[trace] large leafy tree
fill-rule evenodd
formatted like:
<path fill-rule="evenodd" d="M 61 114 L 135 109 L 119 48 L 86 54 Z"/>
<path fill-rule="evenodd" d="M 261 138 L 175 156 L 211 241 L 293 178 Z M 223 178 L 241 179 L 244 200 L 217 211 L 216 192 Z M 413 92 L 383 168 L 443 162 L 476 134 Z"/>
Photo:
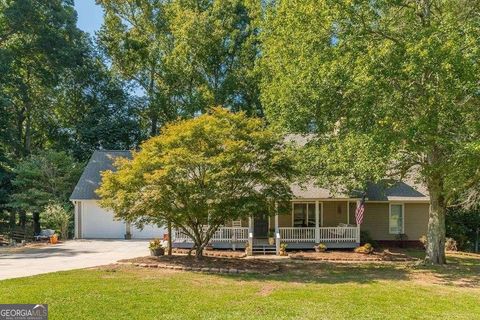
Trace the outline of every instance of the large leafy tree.
<path fill-rule="evenodd" d="M 105 11 L 105 22 L 99 34 L 100 42 L 111 59 L 113 70 L 125 79 L 134 82 L 145 95 L 147 101 L 143 116 L 148 121 L 149 135 L 155 135 L 162 124 L 180 117 L 190 117 L 205 110 L 209 105 L 222 105 L 233 110 L 244 110 L 251 114 L 261 113 L 256 75 L 254 65 L 258 53 L 256 20 L 260 11 L 260 5 L 241 0 L 217 1 L 207 1 L 121 0 L 99 0 Z"/>
<path fill-rule="evenodd" d="M 187 234 L 194 242 L 197 256 L 201 256 L 203 250 L 218 227 L 230 219 L 244 218 L 257 212 L 273 212 L 274 201 L 290 199 L 289 181 L 292 173 L 291 163 L 283 148 L 282 139 L 272 131 L 265 128 L 265 124 L 259 118 L 249 118 L 243 113 L 231 113 L 225 109 L 215 108 L 208 113 L 194 119 L 175 122 L 164 127 L 160 135 L 152 138 L 143 143 L 140 151 L 134 154 L 132 160 L 123 159 L 116 164 L 118 170 L 114 172 L 109 171 L 102 173 L 102 183 L 98 191 L 102 205 L 113 210 L 117 217 L 133 222 L 142 223 L 148 222 L 162 224 L 169 222 Z"/>
<path fill-rule="evenodd" d="M 81 161 L 89 157 L 92 151 L 99 148 L 118 149 L 127 149 L 136 147 L 142 138 L 139 122 L 139 100 L 129 93 L 129 87 L 109 70 L 102 54 L 92 43 L 88 35 L 76 28 L 76 14 L 71 0 L 0 0 L 0 209 L 10 212 L 10 224 L 16 223 L 16 214 L 20 212 L 21 222 L 25 222 L 25 212 L 33 212 L 36 221 L 44 203 L 58 200 L 56 195 L 48 191 L 29 194 L 20 192 L 18 184 L 25 178 L 14 174 L 25 174 L 24 161 L 32 161 L 27 157 L 42 150 L 62 150 Z M 17 189 L 11 187 L 14 178 Z"/>
<path fill-rule="evenodd" d="M 271 7 L 264 27 L 262 68 L 264 76 L 261 86 L 263 103 L 269 121 L 288 130 L 318 133 L 317 148 L 312 149 L 313 174 L 332 177 L 347 176 L 341 183 L 361 185 L 365 181 L 391 176 L 400 177 L 413 168 L 431 195 L 427 239 L 426 261 L 437 264 L 445 264 L 445 218 L 446 208 L 454 193 L 479 181 L 479 166 L 470 159 L 478 159 L 478 143 L 480 136 L 479 82 L 480 76 L 480 32 L 479 1 L 384 0 L 374 1 L 277 1 Z"/>
<path fill-rule="evenodd" d="M 82 37 L 82 33 L 76 26 L 76 18 L 72 0 L 1 0 L 0 5 L 0 107 L 6 120 L 2 135 L 8 142 L 8 147 L 18 156 L 28 155 L 36 147 L 36 143 L 43 138 L 42 121 L 52 111 L 44 106 L 49 105 L 52 90 L 59 82 L 60 76 L 65 69 L 77 65 L 80 55 L 76 43 Z"/>
<path fill-rule="evenodd" d="M 66 205 L 68 202 L 68 198 L 80 176 L 83 166 L 78 163 L 70 156 L 64 152 L 48 151 L 44 151 L 30 156 L 18 164 L 14 171 L 15 177 L 12 182 L 14 189 L 9 205 L 25 213 L 31 213 L 33 217 L 35 232 L 39 232 L 39 225 L 40 214 L 48 203 L 54 202 Z"/>
<path fill-rule="evenodd" d="M 143 137 L 139 124 L 140 120 L 139 110 L 141 101 L 129 93 L 129 86 L 112 73 L 107 67 L 101 55 L 96 52 L 92 46 L 86 43 L 84 57 L 81 65 L 70 69 L 62 75 L 62 83 L 55 88 L 53 107 L 55 111 L 48 119 L 48 131 L 49 145 L 58 150 L 68 150 L 77 159 L 84 161 L 97 149 L 111 149 L 118 150 L 136 148 Z"/>

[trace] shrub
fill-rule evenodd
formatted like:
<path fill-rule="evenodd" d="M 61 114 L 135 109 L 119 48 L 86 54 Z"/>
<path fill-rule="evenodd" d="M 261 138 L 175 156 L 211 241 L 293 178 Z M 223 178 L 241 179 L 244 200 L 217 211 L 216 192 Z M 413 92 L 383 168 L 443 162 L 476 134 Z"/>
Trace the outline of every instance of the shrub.
<path fill-rule="evenodd" d="M 457 242 L 452 238 L 446 238 L 445 246 L 445 250 L 450 251 L 456 251 L 458 250 L 457 246 Z"/>
<path fill-rule="evenodd" d="M 371 244 L 375 246 L 377 246 L 377 242 L 373 239 L 368 231 L 362 230 L 360 232 L 360 242 L 364 244 L 367 243 Z"/>
<path fill-rule="evenodd" d="M 161 240 L 157 238 L 156 238 L 152 240 L 151 240 L 149 244 L 149 249 L 154 250 L 158 249 L 163 247 Z"/>
<path fill-rule="evenodd" d="M 250 248 L 251 250 L 250 245 L 251 244 L 247 241 L 245 244 L 245 254 L 247 255 L 251 255 L 251 251 Z"/>
<path fill-rule="evenodd" d="M 369 254 L 373 253 L 374 249 L 373 247 L 370 243 L 366 243 L 365 245 L 355 248 L 354 252 L 356 253 Z"/>
<path fill-rule="evenodd" d="M 447 237 L 445 243 L 445 250 L 448 251 L 458 251 L 457 243 L 455 239 Z M 424 234 L 419 240 L 423 245 L 426 249 L 428 243 L 427 240 L 427 238 Z"/>
<path fill-rule="evenodd" d="M 426 235 L 422 235 L 419 239 L 420 243 L 421 242 L 425 249 L 427 248 L 427 239 Z"/>
<path fill-rule="evenodd" d="M 475 245 L 477 238 L 477 230 L 480 225 L 480 209 L 472 210 L 462 210 L 458 208 L 451 208 L 447 210 L 446 221 L 446 236 L 449 237 L 454 238 L 457 244 L 458 250 L 467 251 L 472 251 L 475 249 Z"/>
<path fill-rule="evenodd" d="M 52 203 L 47 205 L 41 214 L 43 225 L 47 228 L 53 229 L 59 233 L 62 239 L 68 239 L 68 234 L 69 225 L 72 215 L 71 210 L 68 209 L 60 204 L 56 203 Z"/>
<path fill-rule="evenodd" d="M 314 246 L 316 252 L 325 252 L 327 250 L 327 246 L 325 244 L 321 243 L 316 246 Z"/>
<path fill-rule="evenodd" d="M 280 254 L 281 256 L 285 256 L 286 255 L 287 243 L 281 243 L 280 246 Z"/>

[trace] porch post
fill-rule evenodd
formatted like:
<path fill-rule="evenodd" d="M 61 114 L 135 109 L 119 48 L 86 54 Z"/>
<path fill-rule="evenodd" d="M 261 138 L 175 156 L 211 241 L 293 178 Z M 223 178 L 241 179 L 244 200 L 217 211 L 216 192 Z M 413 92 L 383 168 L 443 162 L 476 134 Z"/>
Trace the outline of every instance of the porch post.
<path fill-rule="evenodd" d="M 321 205 L 320 218 L 320 226 L 323 227 L 324 225 L 324 214 L 323 205 L 323 201 Z"/>
<path fill-rule="evenodd" d="M 319 228 L 320 222 L 320 215 L 319 200 L 315 201 L 315 242 L 318 244 L 320 241 L 320 232 Z"/>
<path fill-rule="evenodd" d="M 356 241 L 359 245 L 360 243 L 360 225 L 357 224 L 357 233 L 356 237 L 357 235 L 356 239 L 357 237 Z M 358 208 L 360 205 L 360 200 L 357 200 L 356 204 L 356 208 Z M 365 212 L 364 213 L 365 215 Z"/>
<path fill-rule="evenodd" d="M 347 225 L 351 224 L 350 223 L 350 211 L 349 207 L 350 209 L 349 203 L 350 203 L 348 199 L 347 201 Z"/>
<path fill-rule="evenodd" d="M 275 202 L 275 239 L 276 251 L 276 255 L 279 255 L 280 253 L 280 240 L 281 242 L 280 236 L 278 216 L 278 204 L 279 203 Z"/>
<path fill-rule="evenodd" d="M 360 243 L 360 225 L 357 225 L 357 237 L 356 241 L 359 245 Z"/>
<path fill-rule="evenodd" d="M 251 256 L 253 251 L 253 220 L 252 216 L 249 216 L 248 220 L 249 224 L 248 231 L 248 246 L 247 255 Z"/>

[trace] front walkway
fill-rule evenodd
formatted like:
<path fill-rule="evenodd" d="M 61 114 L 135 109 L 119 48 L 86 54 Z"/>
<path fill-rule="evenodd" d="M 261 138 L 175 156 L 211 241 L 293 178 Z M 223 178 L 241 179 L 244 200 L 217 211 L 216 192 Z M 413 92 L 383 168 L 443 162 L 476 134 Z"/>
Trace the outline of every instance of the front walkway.
<path fill-rule="evenodd" d="M 21 249 L 10 252 L 4 248 L 0 249 L 0 280 L 14 278 L 29 276 L 46 273 L 60 271 L 91 267 L 115 263 L 117 260 L 149 255 L 147 240 L 72 240 L 58 245 L 35 248 L 29 248 Z"/>

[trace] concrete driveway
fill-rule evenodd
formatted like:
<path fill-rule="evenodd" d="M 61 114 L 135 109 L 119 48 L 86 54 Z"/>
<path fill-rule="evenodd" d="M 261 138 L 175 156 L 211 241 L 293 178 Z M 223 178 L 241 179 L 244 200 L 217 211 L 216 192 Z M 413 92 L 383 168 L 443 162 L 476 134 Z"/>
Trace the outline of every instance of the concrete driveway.
<path fill-rule="evenodd" d="M 72 240 L 58 245 L 35 248 L 26 248 L 17 252 L 9 253 L 5 251 L 0 251 L 0 280 L 5 279 L 29 276 L 51 272 L 83 268 L 98 266 L 113 263 L 120 259 L 149 255 L 148 240 Z"/>

